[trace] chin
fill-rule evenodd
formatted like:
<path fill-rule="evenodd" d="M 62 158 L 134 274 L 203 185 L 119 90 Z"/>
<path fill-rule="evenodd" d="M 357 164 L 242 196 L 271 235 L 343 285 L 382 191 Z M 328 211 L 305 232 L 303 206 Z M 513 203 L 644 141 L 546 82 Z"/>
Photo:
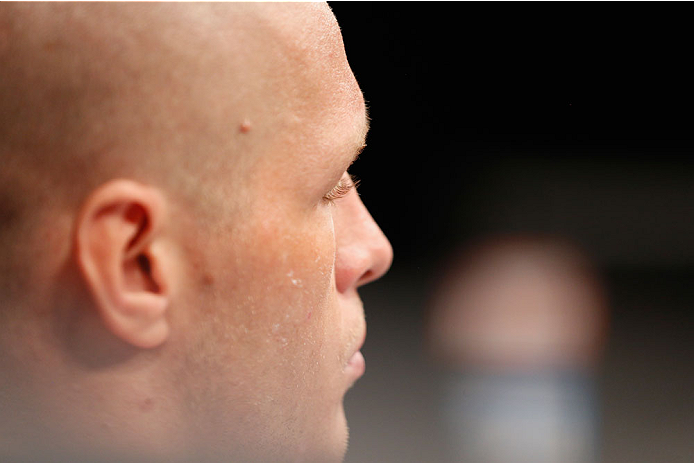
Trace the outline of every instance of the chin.
<path fill-rule="evenodd" d="M 347 450 L 349 436 L 348 425 L 345 416 L 343 405 L 339 405 L 332 430 L 329 435 L 325 435 L 323 440 L 324 444 L 321 448 L 310 448 L 311 442 L 306 443 L 307 446 L 304 458 L 297 460 L 303 462 L 339 463 L 343 461 Z M 313 446 L 317 443 L 313 441 Z"/>

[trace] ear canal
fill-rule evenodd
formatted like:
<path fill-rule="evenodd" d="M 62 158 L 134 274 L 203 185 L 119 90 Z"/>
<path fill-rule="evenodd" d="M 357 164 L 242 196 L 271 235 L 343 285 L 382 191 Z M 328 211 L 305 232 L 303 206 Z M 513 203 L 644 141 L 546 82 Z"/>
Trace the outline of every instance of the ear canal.
<path fill-rule="evenodd" d="M 131 239 L 129 240 L 124 253 L 124 272 L 126 280 L 130 282 L 130 288 L 153 293 L 158 293 L 162 290 L 160 286 L 156 281 L 152 272 L 152 264 L 150 258 L 144 250 L 149 245 L 150 222 L 146 213 L 142 206 L 138 204 L 130 204 L 124 215 L 126 220 L 133 223 L 135 231 Z"/>
<path fill-rule="evenodd" d="M 144 280 L 146 284 L 146 290 L 154 293 L 158 293 L 161 291 L 161 287 L 159 285 L 155 280 L 152 273 L 152 268 L 150 260 L 145 254 L 140 254 L 136 257 L 136 261 L 139 267 Z"/>

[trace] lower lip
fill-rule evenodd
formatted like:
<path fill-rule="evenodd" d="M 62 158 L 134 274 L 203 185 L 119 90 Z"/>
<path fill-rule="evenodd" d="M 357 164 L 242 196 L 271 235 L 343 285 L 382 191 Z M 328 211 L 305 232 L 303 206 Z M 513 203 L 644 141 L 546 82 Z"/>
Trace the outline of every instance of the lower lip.
<path fill-rule="evenodd" d="M 357 351 L 350 359 L 347 364 L 345 371 L 352 377 L 356 380 L 364 374 L 365 370 L 365 360 L 361 352 Z"/>

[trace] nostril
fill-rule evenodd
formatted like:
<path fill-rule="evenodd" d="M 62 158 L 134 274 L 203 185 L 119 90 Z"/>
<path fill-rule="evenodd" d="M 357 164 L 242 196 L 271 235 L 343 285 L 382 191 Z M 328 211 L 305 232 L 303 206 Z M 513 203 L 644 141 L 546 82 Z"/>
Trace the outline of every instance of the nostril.
<path fill-rule="evenodd" d="M 373 280 L 373 271 L 371 270 L 367 270 L 361 277 L 362 282 L 369 282 Z"/>

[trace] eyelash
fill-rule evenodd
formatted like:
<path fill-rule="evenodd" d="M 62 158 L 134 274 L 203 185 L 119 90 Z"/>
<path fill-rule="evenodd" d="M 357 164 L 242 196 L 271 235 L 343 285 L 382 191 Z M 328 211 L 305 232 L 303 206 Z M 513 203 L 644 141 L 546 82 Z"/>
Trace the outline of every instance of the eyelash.
<path fill-rule="evenodd" d="M 336 186 L 326 194 L 322 199 L 332 204 L 336 200 L 341 198 L 347 195 L 353 188 L 356 189 L 360 182 L 354 175 L 348 174 L 348 179 L 342 177 Z"/>

